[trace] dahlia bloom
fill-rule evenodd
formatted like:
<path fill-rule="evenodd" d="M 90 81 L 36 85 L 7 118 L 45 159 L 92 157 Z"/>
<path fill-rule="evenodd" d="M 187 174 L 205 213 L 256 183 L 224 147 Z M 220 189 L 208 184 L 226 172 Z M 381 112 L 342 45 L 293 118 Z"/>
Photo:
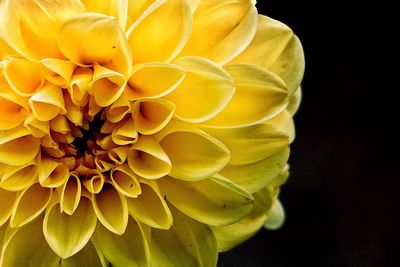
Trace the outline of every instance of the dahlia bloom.
<path fill-rule="evenodd" d="M 293 115 L 298 107 L 301 95 L 300 84 L 304 69 L 303 52 L 299 40 L 286 25 L 256 13 L 255 0 L 0 0 L 0 266 L 216 266 L 219 252 L 228 250 L 252 236 L 263 226 L 273 229 L 281 225 L 284 215 L 278 196 L 279 188 L 288 176 L 289 145 L 294 139 Z"/>

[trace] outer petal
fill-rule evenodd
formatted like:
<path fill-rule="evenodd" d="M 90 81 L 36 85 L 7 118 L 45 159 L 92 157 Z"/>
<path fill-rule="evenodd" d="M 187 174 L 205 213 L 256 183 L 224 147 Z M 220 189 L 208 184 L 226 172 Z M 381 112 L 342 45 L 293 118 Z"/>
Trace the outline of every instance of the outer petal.
<path fill-rule="evenodd" d="M 95 229 L 97 220 L 96 215 L 93 210 L 92 205 L 89 199 L 83 198 L 77 208 L 72 215 L 69 215 L 60 211 L 60 205 L 58 204 L 52 206 L 46 213 L 43 224 L 43 232 L 47 242 L 52 249 L 62 258 L 67 258 L 77 253 L 87 244 Z"/>
<path fill-rule="evenodd" d="M 252 0 L 230 0 L 226 1 L 201 1 L 196 10 L 193 16 L 193 29 L 192 34 L 181 55 L 194 55 L 208 58 L 220 64 L 224 64 L 236 56 L 246 48 L 253 38 L 256 31 L 257 19 L 257 11 Z"/>
<path fill-rule="evenodd" d="M 98 225 L 94 234 L 92 240 L 96 248 L 103 253 L 107 260 L 115 267 L 140 266 L 150 266 L 149 259 L 150 256 L 147 241 L 144 237 L 144 234 L 141 225 L 131 218 L 126 228 L 125 234 L 117 235 L 111 232 L 98 223 Z"/>
<path fill-rule="evenodd" d="M 293 94 L 300 85 L 303 76 L 305 64 L 303 50 L 300 41 L 287 26 L 282 23 L 265 16 L 259 15 L 258 18 L 258 23 L 257 32 L 253 40 L 249 46 L 245 51 L 232 61 L 232 63 L 247 63 L 260 65 L 274 72 L 285 81 L 290 94 Z"/>
<path fill-rule="evenodd" d="M 1 198 L 0 205 L 0 226 L 1 226 L 8 220 L 11 215 L 15 203 L 17 198 L 17 194 L 16 192 L 12 192 L 0 188 L 0 200 Z M 1 234 L 0 237 L 1 239 Z M 2 247 L 1 245 L 0 248 Z"/>
<path fill-rule="evenodd" d="M 208 226 L 190 218 L 173 208 L 174 224 L 169 231 L 152 229 L 151 234 L 151 254 L 152 266 L 201 267 L 212 267 L 217 265 L 217 259 L 218 257 L 216 240 Z"/>
<path fill-rule="evenodd" d="M 57 40 L 58 30 L 63 22 L 69 18 L 84 11 L 84 7 L 79 0 L 55 0 L 51 1 L 41 0 L 32 1 L 20 0 L 7 0 L 1 2 L 0 9 L 0 38 L 2 38 L 14 49 L 22 55 L 30 59 L 52 58 L 53 57 L 58 58 L 62 57 L 57 44 Z"/>
<path fill-rule="evenodd" d="M 235 90 L 235 86 L 229 73 L 219 66 L 211 61 L 198 57 L 183 57 L 173 62 L 181 66 L 188 72 L 182 84 L 170 94 L 164 97 L 177 104 L 177 109 L 176 116 L 183 121 L 192 122 L 202 122 L 215 116 L 225 108 L 234 95 Z"/>
<path fill-rule="evenodd" d="M 17 138 L 3 143 L 0 137 L 0 162 L 8 165 L 15 166 L 23 165 L 29 162 L 35 158 L 38 153 L 40 149 L 40 140 L 32 136 L 22 136 L 24 137 Z"/>
<path fill-rule="evenodd" d="M 191 9 L 185 0 L 168 0 L 142 20 L 139 24 L 134 26 L 128 33 L 128 38 L 129 44 L 133 52 L 133 59 L 135 64 L 153 61 L 167 62 L 173 59 L 181 50 L 189 37 L 191 29 Z"/>
<path fill-rule="evenodd" d="M 38 120 L 43 121 L 48 121 L 54 118 L 59 114 L 65 114 L 66 110 L 63 96 L 61 88 L 55 85 L 48 83 L 34 94 L 29 100 L 29 104 L 31 108 L 33 113 Z"/>
<path fill-rule="evenodd" d="M 22 123 L 27 116 L 29 112 L 29 107 L 26 105 L 27 101 L 21 97 L 12 93 L 1 93 L 2 87 L 0 90 L 0 130 L 9 130 L 16 127 Z M 0 88 L 4 85 L 0 82 Z M 3 78 L 0 76 L 0 80 Z"/>
<path fill-rule="evenodd" d="M 128 4 L 129 0 L 103 1 L 105 0 L 81 0 L 84 4 L 88 12 L 94 12 L 103 14 L 115 17 L 119 24 L 122 30 L 124 30 L 126 26 L 128 16 L 127 12 L 128 8 Z"/>
<path fill-rule="evenodd" d="M 136 197 L 142 193 L 142 190 L 137 177 L 129 167 L 128 164 L 124 163 L 126 164 L 116 166 L 116 167 L 111 170 L 110 176 L 113 184 L 116 189 L 122 194 L 128 197 L 128 199 L 133 198 L 131 197 Z"/>
<path fill-rule="evenodd" d="M 5 167 L 4 171 L 1 176 L 0 187 L 5 189 L 9 191 L 21 191 L 26 189 L 32 185 L 33 183 L 37 181 L 37 167 L 35 161 L 32 161 L 28 163 L 20 166 L 9 166 Z"/>
<path fill-rule="evenodd" d="M 236 92 L 233 98 L 226 108 L 219 114 L 211 120 L 206 122 L 206 124 L 218 127 L 240 127 L 252 125 L 265 121 L 275 116 L 281 111 L 286 108 L 288 101 L 288 95 L 285 84 L 280 78 L 273 73 L 253 65 L 240 64 L 236 65 L 230 65 L 225 67 L 232 76 L 237 87 Z"/>
<path fill-rule="evenodd" d="M 178 209 L 187 215 L 203 223 L 211 225 L 225 225 L 233 223 L 237 221 L 246 215 L 251 211 L 252 207 L 253 198 L 251 194 L 240 187 L 234 184 L 230 181 L 220 176 L 216 176 L 200 181 L 190 182 L 179 180 L 169 177 L 162 178 L 158 182 L 163 193 L 166 199 Z"/>

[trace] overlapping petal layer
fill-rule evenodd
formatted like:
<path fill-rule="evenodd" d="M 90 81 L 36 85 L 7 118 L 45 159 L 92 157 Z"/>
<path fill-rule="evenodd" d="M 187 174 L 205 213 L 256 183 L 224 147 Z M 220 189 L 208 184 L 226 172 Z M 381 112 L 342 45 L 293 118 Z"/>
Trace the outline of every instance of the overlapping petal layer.
<path fill-rule="evenodd" d="M 279 189 L 288 176 L 289 145 L 294 139 L 293 114 L 297 111 L 301 98 L 300 84 L 304 69 L 303 51 L 299 40 L 287 26 L 257 13 L 254 0 L 211 1 L 207 0 L 55 0 L 2 0 L 0 7 L 0 266 L 151 266 L 216 266 L 218 252 L 227 250 L 252 236 L 263 226 L 269 229 L 280 228 L 284 218 L 284 212 L 278 199 Z"/>

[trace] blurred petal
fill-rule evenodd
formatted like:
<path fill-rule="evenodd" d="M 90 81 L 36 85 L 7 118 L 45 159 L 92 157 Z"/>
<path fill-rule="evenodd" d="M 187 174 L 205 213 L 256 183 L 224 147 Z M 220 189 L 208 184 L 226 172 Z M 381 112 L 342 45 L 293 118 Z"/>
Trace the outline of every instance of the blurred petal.
<path fill-rule="evenodd" d="M 97 220 L 96 215 L 93 210 L 91 202 L 86 198 L 82 198 L 77 209 L 76 209 L 72 215 L 61 212 L 59 204 L 53 205 L 46 213 L 43 223 L 43 232 L 46 240 L 50 247 L 62 258 L 67 258 L 77 253 L 87 244 L 95 229 Z"/>
<path fill-rule="evenodd" d="M 167 204 L 159 190 L 157 183 L 154 183 L 149 181 L 148 184 L 141 183 L 142 194 L 141 194 L 136 198 L 127 198 L 128 208 L 130 215 L 139 221 L 154 228 L 164 229 L 168 229 L 173 225 L 173 220 L 171 212 Z"/>
<path fill-rule="evenodd" d="M 303 49 L 299 40 L 287 26 L 282 23 L 265 16 L 259 15 L 258 18 L 258 23 L 257 32 L 253 40 L 246 50 L 230 63 L 248 63 L 262 66 L 275 73 L 285 81 L 290 95 L 292 95 L 299 86 L 303 76 L 305 66 Z"/>
<path fill-rule="evenodd" d="M 66 259 L 60 259 L 61 264 L 60 265 L 60 266 L 65 267 L 74 267 L 78 266 L 91 267 L 100 267 L 98 266 L 106 267 L 108 266 L 104 259 L 103 255 L 99 255 L 92 243 L 93 242 L 89 242 L 85 247 L 76 254 Z"/>
<path fill-rule="evenodd" d="M 226 179 L 217 175 L 201 181 L 184 181 L 168 177 L 163 178 L 158 181 L 161 190 L 167 200 L 183 213 L 205 224 L 217 226 L 230 224 L 239 220 L 248 214 L 252 208 L 253 197 L 250 193 Z"/>
<path fill-rule="evenodd" d="M 60 58 L 62 57 L 57 44 L 58 31 L 62 23 L 67 19 L 84 11 L 84 7 L 80 0 L 55 0 L 51 1 L 41 0 L 32 1 L 20 0 L 4 0 L 0 6 L 0 38 L 3 38 L 8 44 L 12 48 L 22 55 L 30 59 L 53 58 Z"/>
<path fill-rule="evenodd" d="M 156 61 L 167 62 L 172 60 L 180 51 L 186 43 L 189 37 L 191 29 L 191 12 L 190 8 L 185 0 L 166 0 L 163 4 L 152 12 L 141 21 L 138 25 L 134 25 L 128 32 L 128 38 L 129 44 L 133 53 L 133 58 L 134 64 L 142 63 L 152 61 Z"/>
<path fill-rule="evenodd" d="M 21 193 L 19 195 L 10 220 L 10 226 L 14 228 L 20 227 L 30 222 L 36 218 L 42 213 L 49 203 L 53 194 L 51 189 L 41 187 L 38 183 L 36 183 Z"/>
<path fill-rule="evenodd" d="M 254 125 L 269 119 L 275 116 L 281 111 L 286 108 L 288 101 L 288 97 L 285 83 L 277 76 L 273 73 L 253 65 L 238 64 L 225 67 L 231 75 L 237 87 L 235 94 L 233 98 L 226 108 L 220 114 L 205 123 L 216 127 L 239 127 Z"/>
<path fill-rule="evenodd" d="M 16 192 L 12 192 L 0 188 L 0 200 L 1 198 L 0 205 L 0 227 L 8 220 L 11 215 L 15 203 L 17 198 L 17 194 Z M 0 237 L 1 239 L 1 234 Z"/>
<path fill-rule="evenodd" d="M 182 84 L 170 94 L 164 97 L 177 105 L 177 117 L 184 121 L 191 122 L 202 122 L 211 118 L 216 115 L 224 109 L 232 98 L 235 91 L 235 86 L 228 72 L 221 67 L 211 61 L 198 57 L 183 57 L 173 62 L 184 68 L 187 72 L 186 76 Z"/>
<path fill-rule="evenodd" d="M 92 241 L 98 250 L 100 250 L 113 267 L 142 266 L 150 266 L 149 259 L 150 257 L 149 252 L 149 248 L 140 224 L 137 223 L 134 219 L 130 218 L 125 232 L 121 235 L 117 235 L 111 232 L 100 224 L 98 224 L 93 236 Z"/>
<path fill-rule="evenodd" d="M 255 34 L 257 25 L 257 11 L 252 0 L 230 0 L 226 1 L 201 1 L 193 15 L 193 27 L 192 34 L 181 55 L 192 55 L 205 57 L 210 59 L 219 64 L 224 64 L 236 56 L 241 52 L 249 45 Z"/>
<path fill-rule="evenodd" d="M 116 0 L 112 1 L 96 0 L 81 0 L 84 4 L 88 12 L 94 12 L 103 14 L 115 17 L 115 18 L 119 23 L 120 26 L 122 30 L 124 30 L 126 26 L 128 14 L 127 13 L 129 0 Z"/>
<path fill-rule="evenodd" d="M 97 194 L 92 194 L 92 199 L 93 207 L 97 216 L 102 225 L 108 229 L 109 231 L 118 235 L 122 235 L 125 231 L 128 223 L 128 210 L 126 201 L 125 197 L 121 196 L 110 184 L 106 183 L 102 190 Z"/>
<path fill-rule="evenodd" d="M 285 219 L 285 213 L 282 205 L 280 201 L 276 200 L 273 205 L 271 209 L 268 213 L 267 219 L 264 224 L 264 228 L 271 230 L 276 230 L 282 227 L 283 224 Z"/>
<path fill-rule="evenodd" d="M 290 96 L 289 100 L 289 104 L 287 108 L 287 109 L 292 116 L 294 116 L 300 106 L 300 104 L 302 97 L 302 88 L 300 87 L 298 88 L 297 88 L 293 94 L 293 95 Z"/>
<path fill-rule="evenodd" d="M 174 224 L 169 231 L 153 229 L 151 231 L 151 253 L 152 266 L 178 266 L 193 267 L 197 266 L 202 267 L 216 266 L 218 257 L 216 240 L 212 232 L 208 226 L 190 218 L 173 208 Z"/>

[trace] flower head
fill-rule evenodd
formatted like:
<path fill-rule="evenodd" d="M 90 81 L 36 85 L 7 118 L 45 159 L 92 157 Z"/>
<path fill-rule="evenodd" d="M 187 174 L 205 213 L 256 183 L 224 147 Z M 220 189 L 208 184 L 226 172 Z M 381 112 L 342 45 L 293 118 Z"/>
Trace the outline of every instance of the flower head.
<path fill-rule="evenodd" d="M 216 266 L 218 252 L 228 250 L 251 236 L 264 225 L 270 228 L 279 227 L 283 219 L 283 210 L 277 198 L 280 186 L 288 176 L 287 162 L 290 144 L 295 136 L 292 117 L 298 106 L 301 94 L 299 89 L 304 67 L 303 53 L 299 40 L 288 27 L 266 16 L 258 15 L 253 0 L 107 0 L 1 0 L 0 5 L 0 201 L 0 266 L 105 266 L 109 263 L 114 266 Z"/>

